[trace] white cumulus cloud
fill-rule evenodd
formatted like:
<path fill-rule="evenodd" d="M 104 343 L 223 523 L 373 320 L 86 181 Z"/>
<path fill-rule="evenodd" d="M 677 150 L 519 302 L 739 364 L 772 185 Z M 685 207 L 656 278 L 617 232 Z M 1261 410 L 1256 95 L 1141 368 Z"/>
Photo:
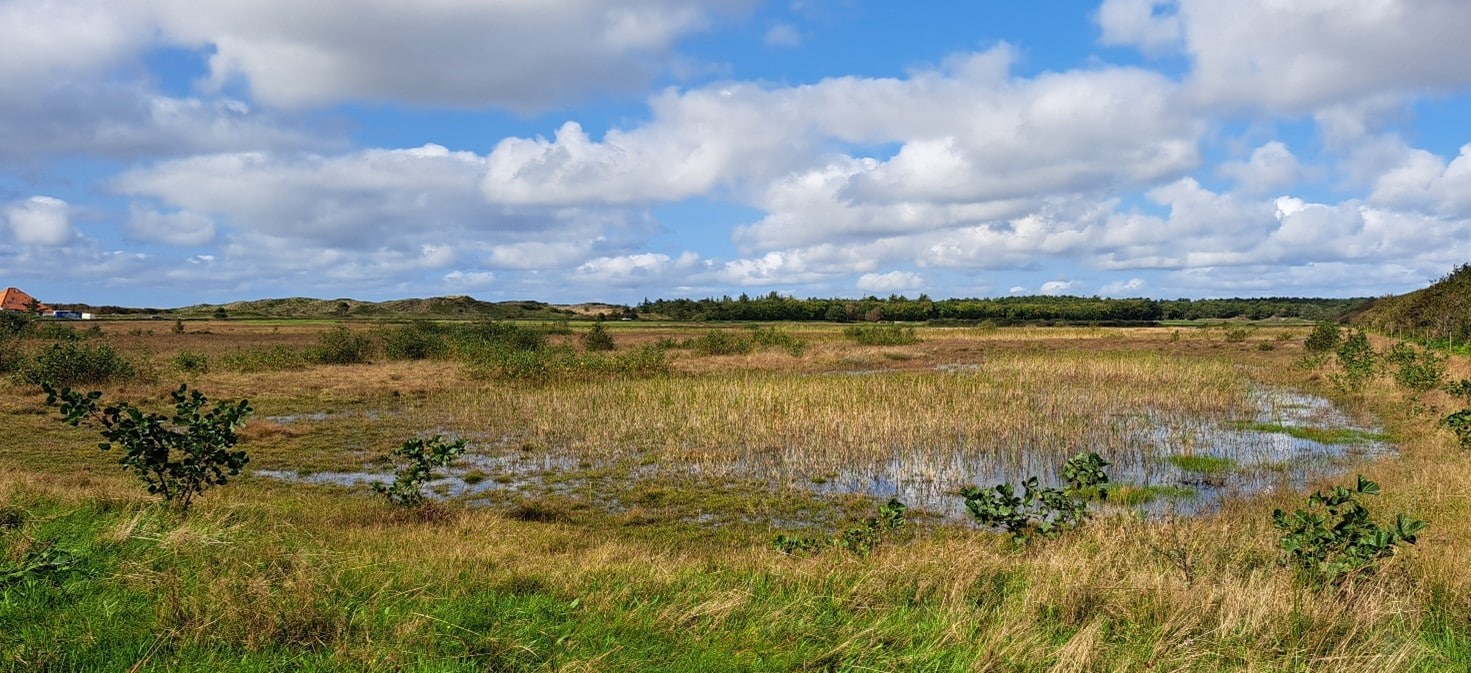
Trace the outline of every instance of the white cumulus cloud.
<path fill-rule="evenodd" d="M 905 271 L 892 271 L 884 274 L 868 273 L 861 276 L 856 283 L 857 288 L 866 292 L 877 293 L 891 293 L 916 290 L 924 287 L 925 281 L 919 274 Z"/>
<path fill-rule="evenodd" d="M 56 246 L 66 244 L 74 238 L 75 234 L 70 222 L 70 205 L 63 200 L 47 196 L 33 196 L 28 199 L 10 204 L 5 211 L 9 226 L 9 232 L 14 242 L 25 245 Z"/>

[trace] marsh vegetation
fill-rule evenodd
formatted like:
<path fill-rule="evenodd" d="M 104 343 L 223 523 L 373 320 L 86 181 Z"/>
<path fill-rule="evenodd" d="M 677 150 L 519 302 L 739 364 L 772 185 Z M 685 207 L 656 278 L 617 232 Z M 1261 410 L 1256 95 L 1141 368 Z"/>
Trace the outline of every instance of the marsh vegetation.
<path fill-rule="evenodd" d="M 1057 328 L 689 324 L 434 322 L 378 325 L 228 320 L 153 333 L 122 321 L 62 340 L 21 333 L 1 337 L 7 363 L 0 412 L 0 667 L 21 670 L 1188 670 L 1450 671 L 1471 661 L 1471 576 L 1461 554 L 1470 538 L 1471 458 L 1442 416 L 1463 406 L 1456 388 L 1422 382 L 1471 378 L 1466 357 L 1423 356 L 1371 335 L 1347 357 L 1303 347 L 1313 328 Z M 254 414 L 237 434 L 249 467 L 182 513 L 157 506 L 87 429 L 61 424 L 37 385 L 54 357 L 103 362 L 87 380 L 58 381 L 158 411 L 181 381 L 219 401 L 248 400 Z M 1302 508 L 1306 493 L 1348 481 L 1357 472 L 1373 478 L 1375 517 L 1409 513 L 1429 526 L 1394 529 L 1416 543 L 1315 584 L 1291 566 L 1273 510 Z M 1058 534 L 1030 535 L 1036 512 L 1010 532 L 991 488 L 1035 477 L 1034 492 L 1058 492 L 1075 508 Z M 1108 480 L 1083 482 L 1060 467 L 1093 452 Z"/>

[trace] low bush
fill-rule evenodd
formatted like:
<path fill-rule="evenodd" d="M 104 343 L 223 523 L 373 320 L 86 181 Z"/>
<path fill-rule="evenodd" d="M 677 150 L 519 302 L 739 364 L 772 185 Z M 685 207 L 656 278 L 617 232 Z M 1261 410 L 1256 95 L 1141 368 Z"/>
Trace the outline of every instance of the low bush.
<path fill-rule="evenodd" d="M 879 325 L 869 326 L 855 325 L 845 328 L 843 332 L 844 336 L 861 345 L 880 346 L 910 345 L 920 342 L 919 338 L 914 327 L 910 326 L 890 325 Z"/>
<path fill-rule="evenodd" d="M 465 325 L 457 326 L 450 331 L 449 336 L 457 353 L 463 357 L 475 357 L 486 352 L 507 350 L 522 351 L 538 350 L 547 346 L 547 336 L 543 330 L 502 321 L 485 320 Z"/>
<path fill-rule="evenodd" d="M 126 402 L 99 407 L 100 392 L 81 393 L 65 387 L 59 391 L 45 383 L 46 405 L 59 407 L 63 422 L 73 426 L 86 422 L 102 426 L 101 434 L 107 441 L 97 446 L 104 451 L 111 450 L 116 443 L 124 451 L 119 463 L 145 483 L 150 494 L 160 495 L 166 504 L 182 511 L 188 510 L 194 498 L 210 486 L 223 485 L 240 471 L 249 459 L 246 452 L 232 450 L 237 441 L 236 431 L 253 411 L 246 399 L 235 403 L 218 402 L 211 410 L 203 411 L 208 398 L 183 384 L 170 395 L 176 410 L 172 418 L 144 411 Z"/>
<path fill-rule="evenodd" d="M 1336 350 L 1339 346 L 1342 338 L 1340 328 L 1336 323 L 1328 322 L 1318 322 L 1305 340 L 1304 346 L 1307 351 L 1318 354 L 1327 354 Z"/>
<path fill-rule="evenodd" d="M 448 344 L 444 335 L 432 323 L 417 322 L 390 330 L 384 334 L 384 353 L 386 357 L 396 360 L 422 360 L 441 356 L 448 352 Z"/>
<path fill-rule="evenodd" d="M 1425 393 L 1440 387 L 1445 377 L 1447 357 L 1428 350 L 1419 349 L 1403 342 L 1394 345 L 1383 357 L 1386 362 L 1396 367 L 1394 378 L 1397 383 L 1417 394 Z"/>
<path fill-rule="evenodd" d="M 780 534 L 774 538 L 773 544 L 778 551 L 787 554 L 800 552 L 817 553 L 828 547 L 836 547 L 860 556 L 867 556 L 887 537 L 904 527 L 907 520 L 905 514 L 908 508 L 899 500 L 891 498 L 887 503 L 879 507 L 876 516 L 870 517 L 847 528 L 828 538 Z"/>
<path fill-rule="evenodd" d="M 375 483 L 371 487 L 391 504 L 402 507 L 418 507 L 426 501 L 422 487 L 432 478 L 434 469 L 447 466 L 464 453 L 467 443 L 464 439 L 447 441 L 441 436 L 437 435 L 427 440 L 422 438 L 409 439 L 389 453 L 398 465 L 395 474 L 395 479 L 391 484 Z"/>
<path fill-rule="evenodd" d="M 1378 356 L 1369 343 L 1366 333 L 1362 330 L 1354 330 L 1340 343 L 1336 352 L 1341 371 L 1330 376 L 1330 380 L 1343 391 L 1356 392 L 1362 389 L 1364 385 L 1376 375 L 1378 368 Z"/>
<path fill-rule="evenodd" d="M 1303 581 L 1315 587 L 1340 586 L 1357 576 L 1374 574 L 1381 560 L 1392 556 L 1400 544 L 1415 544 L 1417 533 L 1426 527 L 1426 522 L 1397 514 L 1393 526 L 1382 527 L 1371 519 L 1369 512 L 1359 500 L 1361 496 L 1380 494 L 1378 484 L 1358 474 L 1355 488 L 1335 487 L 1329 492 L 1316 492 L 1308 498 L 1308 509 L 1299 509 L 1290 515 L 1279 509 L 1273 511 L 1273 525 L 1283 532 L 1279 544 L 1283 552 L 1281 563 L 1292 568 Z"/>
<path fill-rule="evenodd" d="M 807 341 L 775 327 L 753 327 L 751 338 L 756 345 L 765 348 L 775 348 L 783 350 L 793 357 L 800 357 L 805 351 L 807 347 Z"/>
<path fill-rule="evenodd" d="M 1439 425 L 1448 429 L 1455 435 L 1459 447 L 1463 450 L 1471 450 L 1471 407 L 1450 414 L 1441 419 Z"/>
<path fill-rule="evenodd" d="M 34 384 L 47 384 L 62 386 L 103 383 L 131 378 L 137 373 L 134 366 L 106 344 L 90 345 L 73 341 L 62 341 L 40 350 L 20 360 L 17 369 L 23 379 Z"/>
<path fill-rule="evenodd" d="M 188 351 L 180 351 L 170 362 L 171 366 L 181 372 L 187 373 L 200 374 L 207 373 L 209 369 L 208 359 L 205 355 Z"/>
<path fill-rule="evenodd" d="M 600 319 L 587 334 L 582 335 L 581 340 L 585 350 L 595 352 L 613 351 L 616 347 L 615 342 L 604 326 Z"/>
<path fill-rule="evenodd" d="M 738 355 L 748 354 L 755 349 L 755 341 L 747 336 L 728 331 L 711 331 L 697 337 L 686 340 L 682 345 L 702 355 L 711 356 Z"/>
<path fill-rule="evenodd" d="M 310 360 L 322 364 L 335 364 L 340 365 L 368 363 L 372 352 L 372 340 L 366 336 L 354 333 L 344 325 L 340 325 L 319 335 L 318 345 L 310 350 Z"/>
<path fill-rule="evenodd" d="M 1038 477 L 1032 477 L 1021 483 L 1022 492 L 1019 496 L 1011 483 L 1002 483 L 988 490 L 968 486 L 960 491 L 967 509 L 980 524 L 990 527 L 1000 527 L 1011 533 L 1015 544 L 1022 544 L 1038 536 L 1050 538 L 1080 525 L 1089 518 L 1088 501 L 1094 498 L 1106 499 L 1108 491 L 1102 486 L 1110 481 L 1102 468 L 1108 465 L 1097 453 L 1078 453 L 1063 465 L 1064 488 L 1040 487 Z"/>

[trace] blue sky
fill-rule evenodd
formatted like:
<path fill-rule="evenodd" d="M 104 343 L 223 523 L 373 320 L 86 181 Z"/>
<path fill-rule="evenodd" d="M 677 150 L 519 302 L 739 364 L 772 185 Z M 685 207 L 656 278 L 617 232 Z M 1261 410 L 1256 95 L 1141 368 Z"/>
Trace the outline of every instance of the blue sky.
<path fill-rule="evenodd" d="M 1065 294 L 1166 297 L 1386 295 L 1420 287 L 1471 259 L 1471 4 L 1460 0 L 1132 0 L 1021 2 L 672 0 L 314 0 L 0 0 L 0 280 L 51 302 L 167 306 L 285 296 L 379 299 L 453 294 L 566 303 L 782 292 L 796 296 Z"/>

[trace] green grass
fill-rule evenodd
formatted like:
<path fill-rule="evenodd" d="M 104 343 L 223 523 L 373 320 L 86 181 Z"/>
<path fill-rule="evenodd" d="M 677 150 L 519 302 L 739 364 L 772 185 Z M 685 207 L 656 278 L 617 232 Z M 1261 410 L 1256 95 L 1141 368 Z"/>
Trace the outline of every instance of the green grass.
<path fill-rule="evenodd" d="M 1327 428 L 1290 426 L 1272 423 L 1258 423 L 1251 422 L 1238 424 L 1237 429 L 1260 432 L 1286 434 L 1295 438 L 1312 441 L 1327 445 L 1359 445 L 1368 443 L 1390 441 L 1388 435 L 1350 428 Z"/>
<path fill-rule="evenodd" d="M 1171 455 L 1166 459 L 1169 463 L 1184 471 L 1202 474 L 1224 474 L 1234 471 L 1237 467 L 1237 462 L 1230 458 L 1207 455 Z"/>

